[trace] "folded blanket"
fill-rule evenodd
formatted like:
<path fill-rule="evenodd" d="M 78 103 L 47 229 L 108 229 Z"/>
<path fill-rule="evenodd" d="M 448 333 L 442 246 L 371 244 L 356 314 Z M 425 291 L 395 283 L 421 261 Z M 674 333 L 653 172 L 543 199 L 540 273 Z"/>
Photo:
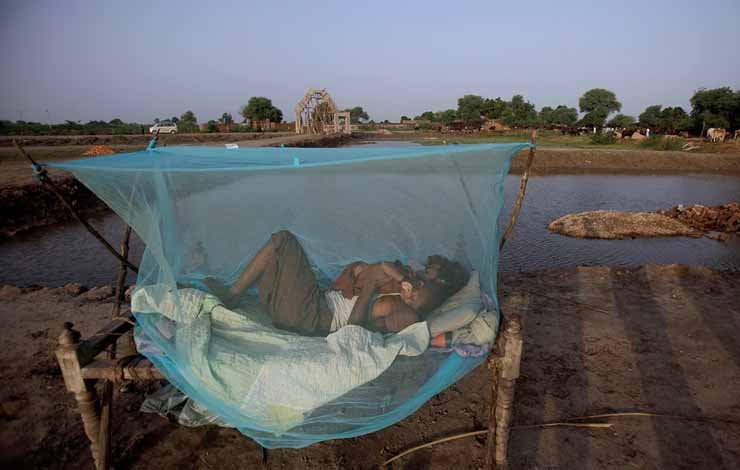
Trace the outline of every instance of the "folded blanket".
<path fill-rule="evenodd" d="M 277 433 L 286 431 L 302 423 L 304 417 L 312 411 L 355 388 L 376 378 L 391 365 L 398 355 L 416 356 L 422 354 L 429 345 L 429 330 L 425 322 L 416 323 L 395 334 L 386 336 L 355 325 L 346 326 L 324 338 L 301 336 L 280 330 L 256 321 L 245 312 L 225 309 L 214 296 L 195 289 L 171 289 L 160 284 L 137 289 L 132 298 L 132 310 L 138 315 L 149 313 L 164 315 L 166 327 L 145 328 L 146 337 L 136 339 L 148 341 L 152 346 L 144 354 L 161 354 L 167 352 L 178 366 L 178 372 L 209 398 L 228 405 L 260 426 Z"/>

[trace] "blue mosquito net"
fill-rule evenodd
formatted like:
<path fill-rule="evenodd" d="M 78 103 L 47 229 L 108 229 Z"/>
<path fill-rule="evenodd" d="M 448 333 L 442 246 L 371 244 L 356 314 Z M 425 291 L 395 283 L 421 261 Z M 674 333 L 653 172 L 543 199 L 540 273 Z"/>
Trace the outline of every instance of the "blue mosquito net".
<path fill-rule="evenodd" d="M 498 218 L 503 202 L 503 182 L 514 156 L 529 143 L 413 147 L 363 147 L 330 149 L 272 148 L 229 149 L 221 147 L 171 146 L 51 165 L 71 172 L 122 217 L 146 244 L 131 308 L 137 319 L 137 345 L 147 344 L 144 353 L 170 382 L 198 404 L 265 447 L 302 447 L 325 440 L 351 437 L 373 432 L 402 420 L 429 399 L 482 363 L 486 356 L 465 357 L 450 349 L 430 348 L 426 322 L 415 324 L 398 334 L 382 335 L 351 324 L 325 337 L 302 336 L 274 328 L 252 289 L 232 310 L 223 306 L 202 281 L 209 276 L 230 284 L 274 232 L 285 230 L 295 235 L 323 289 L 352 261 L 380 262 L 397 260 L 415 266 L 434 253 L 459 261 L 479 274 L 481 290 L 491 311 L 497 312 L 496 290 L 499 232 Z"/>

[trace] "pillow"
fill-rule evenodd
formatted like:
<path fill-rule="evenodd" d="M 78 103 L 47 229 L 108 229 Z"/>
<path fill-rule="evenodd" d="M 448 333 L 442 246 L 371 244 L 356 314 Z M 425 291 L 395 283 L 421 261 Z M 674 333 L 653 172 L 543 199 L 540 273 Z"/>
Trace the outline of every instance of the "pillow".
<path fill-rule="evenodd" d="M 467 284 L 461 289 L 450 297 L 439 307 L 432 312 L 426 320 L 430 331 L 431 337 L 434 337 L 440 334 L 457 330 L 472 322 L 484 307 L 481 298 L 481 292 L 478 272 L 473 271 Z"/>
<path fill-rule="evenodd" d="M 471 322 L 459 329 L 451 333 L 450 343 L 453 347 L 459 345 L 492 346 L 498 330 L 498 315 L 492 311 L 482 310 Z"/>

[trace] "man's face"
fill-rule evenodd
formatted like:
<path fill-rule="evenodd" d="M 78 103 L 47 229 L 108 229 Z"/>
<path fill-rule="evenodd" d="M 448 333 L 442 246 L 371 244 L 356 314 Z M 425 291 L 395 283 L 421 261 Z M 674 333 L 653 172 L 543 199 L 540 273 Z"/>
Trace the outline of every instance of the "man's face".
<path fill-rule="evenodd" d="M 436 264 L 427 265 L 423 271 L 418 271 L 416 274 L 419 279 L 423 279 L 429 281 L 436 280 L 440 269 L 440 265 Z"/>

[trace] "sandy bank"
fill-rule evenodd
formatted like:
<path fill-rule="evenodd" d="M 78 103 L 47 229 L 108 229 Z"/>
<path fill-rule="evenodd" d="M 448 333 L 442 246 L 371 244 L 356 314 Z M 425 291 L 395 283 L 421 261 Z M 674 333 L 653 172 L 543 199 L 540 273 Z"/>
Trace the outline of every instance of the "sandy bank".
<path fill-rule="evenodd" d="M 702 232 L 688 226 L 673 218 L 655 213 L 645 212 L 627 212 L 600 210 L 570 214 L 557 218 L 548 225 L 548 230 L 564 235 L 581 238 L 612 239 L 676 236 L 701 236 Z"/>
<path fill-rule="evenodd" d="M 522 371 L 515 398 L 514 424 L 540 423 L 568 417 L 623 410 L 638 410 L 740 421 L 740 304 L 740 275 L 675 265 L 622 269 L 597 267 L 502 275 L 502 309 L 523 312 L 525 338 Z M 109 318 L 110 304 L 104 292 L 94 301 L 65 293 L 64 289 L 19 290 L 0 288 L 0 318 L 3 334 L 0 362 L 3 383 L 1 393 L 0 460 L 6 468 L 90 468 L 92 464 L 73 397 L 65 392 L 52 352 L 63 321 L 72 320 L 85 336 L 93 333 Z M 510 447 L 511 469 L 548 468 L 740 468 L 740 425 L 672 419 L 625 418 L 613 420 L 614 426 L 606 430 L 561 429 L 513 431 Z M 486 425 L 489 394 L 487 370 L 482 367 L 430 401 L 410 417 L 389 428 L 364 437 L 322 443 L 306 449 L 271 451 L 268 468 L 373 468 L 397 451 L 441 436 L 478 429 Z M 161 418 L 136 412 L 144 393 L 140 387 L 118 395 L 114 412 L 114 456 L 116 468 L 158 469 L 199 468 L 258 468 L 261 460 L 260 447 L 234 430 L 209 427 L 193 429 L 176 426 Z M 473 437 L 425 450 L 403 460 L 397 468 L 479 468 L 483 461 L 483 443 Z"/>
<path fill-rule="evenodd" d="M 577 149 L 563 149 L 539 147 L 533 165 L 533 174 L 545 175 L 552 174 L 666 174 L 699 173 L 740 175 L 740 150 L 736 153 L 692 153 L 676 151 Z M 517 156 L 512 165 L 511 173 L 519 173 L 523 170 L 526 159 L 526 151 Z"/>

